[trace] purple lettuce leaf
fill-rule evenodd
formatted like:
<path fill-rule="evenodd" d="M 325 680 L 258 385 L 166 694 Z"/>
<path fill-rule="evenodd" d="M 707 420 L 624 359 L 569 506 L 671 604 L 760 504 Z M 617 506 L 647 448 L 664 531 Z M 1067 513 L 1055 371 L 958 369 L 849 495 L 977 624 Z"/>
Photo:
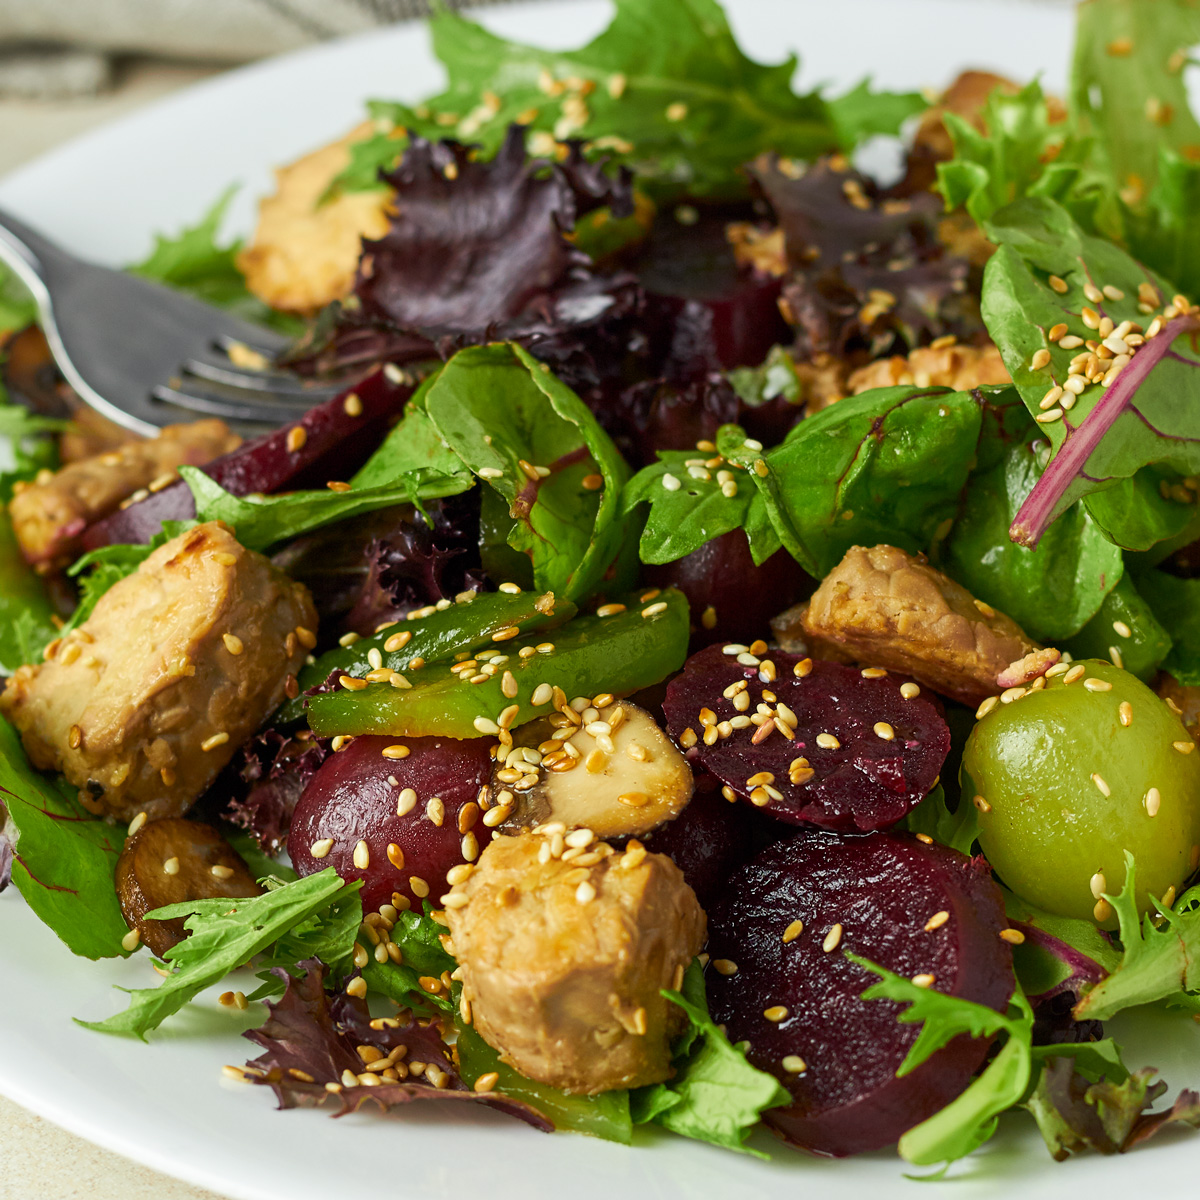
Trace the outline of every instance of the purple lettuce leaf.
<path fill-rule="evenodd" d="M 264 1025 L 243 1035 L 263 1048 L 264 1054 L 246 1064 L 245 1074 L 248 1081 L 273 1088 L 281 1108 L 316 1106 L 335 1096 L 341 1117 L 373 1103 L 383 1111 L 418 1100 L 441 1099 L 477 1102 L 510 1114 L 548 1133 L 554 1126 L 530 1106 L 494 1092 L 476 1093 L 461 1079 L 452 1046 L 444 1041 L 440 1020 L 420 1019 L 407 1012 L 385 1020 L 372 1020 L 365 1002 L 342 991 L 329 996 L 324 989 L 325 966 L 315 959 L 298 964 L 305 970 L 302 978 L 293 978 L 283 967 L 272 971 L 287 984 L 281 999 L 266 1002 L 271 1015 Z M 373 1071 L 358 1051 L 359 1046 L 372 1046 L 379 1054 L 378 1062 L 391 1059 L 397 1080 Z"/>

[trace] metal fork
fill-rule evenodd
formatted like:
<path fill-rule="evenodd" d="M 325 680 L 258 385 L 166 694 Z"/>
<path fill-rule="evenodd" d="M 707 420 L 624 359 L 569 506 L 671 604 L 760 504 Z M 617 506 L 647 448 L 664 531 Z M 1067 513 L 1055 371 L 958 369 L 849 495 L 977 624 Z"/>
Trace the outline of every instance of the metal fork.
<path fill-rule="evenodd" d="M 161 284 L 87 262 L 70 254 L 0 209 L 0 262 L 7 264 L 33 295 L 46 339 L 59 370 L 83 402 L 125 428 L 151 437 L 162 426 L 201 415 L 221 417 L 233 425 L 259 430 L 291 420 L 342 389 L 305 380 L 271 365 L 288 341 L 283 335 L 240 319 Z M 235 344 L 261 356 L 267 366 L 260 370 L 237 366 L 228 353 Z"/>

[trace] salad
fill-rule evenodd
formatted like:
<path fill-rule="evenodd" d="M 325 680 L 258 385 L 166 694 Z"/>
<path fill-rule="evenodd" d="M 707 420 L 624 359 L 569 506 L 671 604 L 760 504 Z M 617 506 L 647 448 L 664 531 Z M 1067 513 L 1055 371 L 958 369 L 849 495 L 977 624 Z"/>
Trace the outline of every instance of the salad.
<path fill-rule="evenodd" d="M 715 0 L 617 0 L 610 28 L 578 51 L 552 52 L 507 42 L 449 11 L 430 22 L 448 88 L 418 106 L 380 101 L 347 137 L 282 169 L 248 245 L 219 243 L 223 203 L 133 269 L 289 332 L 291 369 L 337 386 L 337 397 L 265 433 L 197 420 L 136 440 L 78 405 L 55 378 L 26 299 L 0 280 L 6 469 L 0 479 L 0 878 L 80 957 L 146 956 L 147 979 L 119 1012 L 79 1014 L 96 1033 L 144 1039 L 216 984 L 224 1007 L 262 1013 L 222 1070 L 293 1105 L 393 1109 L 422 1099 L 482 1103 L 535 1126 L 631 1143 L 640 1124 L 755 1155 L 760 1124 L 788 1147 L 839 1157 L 895 1146 L 906 1163 L 943 1169 L 986 1143 L 1003 1114 L 1036 1123 L 1053 1158 L 1125 1152 L 1168 1126 L 1200 1126 L 1200 1095 L 1123 1056 L 1103 1023 L 1146 1005 L 1200 1020 L 1200 368 L 1200 130 L 1184 86 L 1200 18 L 1187 0 L 1082 3 L 1069 94 L 968 70 L 935 99 L 859 86 L 842 95 L 794 92 L 795 59 L 765 67 L 741 53 Z M 903 173 L 874 179 L 855 153 L 875 136 L 904 138 Z"/>

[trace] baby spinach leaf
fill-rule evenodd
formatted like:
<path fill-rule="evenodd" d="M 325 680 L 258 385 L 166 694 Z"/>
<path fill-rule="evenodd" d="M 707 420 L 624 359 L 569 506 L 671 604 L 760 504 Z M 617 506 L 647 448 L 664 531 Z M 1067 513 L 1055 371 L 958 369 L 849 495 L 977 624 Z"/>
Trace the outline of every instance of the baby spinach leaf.
<path fill-rule="evenodd" d="M 1182 579 L 1161 571 L 1152 571 L 1140 576 L 1141 589 L 1153 614 L 1151 628 L 1157 625 L 1161 631 L 1159 644 L 1165 639 L 1169 651 L 1161 661 L 1162 668 L 1185 685 L 1200 686 L 1200 579 Z M 1131 629 L 1140 629 L 1130 622 Z"/>
<path fill-rule="evenodd" d="M 369 488 L 390 484 L 410 471 L 425 470 L 451 476 L 465 473 L 468 469 L 456 453 L 449 448 L 425 412 L 424 401 L 439 373 L 435 372 L 424 379 L 408 403 L 401 419 L 370 458 L 350 481 L 354 488 Z"/>
<path fill-rule="evenodd" d="M 1002 460 L 989 470 L 974 474 L 968 483 L 961 511 L 945 545 L 944 569 L 971 593 L 1007 614 L 1035 639 L 1054 644 L 1079 632 L 1096 613 L 1124 574 L 1122 551 L 1106 537 L 1084 507 L 1076 503 L 1052 525 L 1035 550 L 1009 541 L 1007 531 L 1040 475 L 1037 453 L 1039 438 L 1030 438 L 1008 448 Z"/>
<path fill-rule="evenodd" d="M 1107 1020 L 1126 1008 L 1162 1000 L 1192 1012 L 1200 1012 L 1200 913 L 1200 887 L 1192 887 L 1172 906 L 1150 896 L 1155 911 L 1140 916 L 1134 857 L 1127 850 L 1125 883 L 1119 895 L 1104 895 L 1116 913 L 1123 954 L 1119 966 L 1080 999 L 1073 1011 L 1076 1020 Z"/>
<path fill-rule="evenodd" d="M 1161 331 L 1147 341 L 1110 386 L 1088 385 L 1069 410 L 1039 407 L 1055 385 L 1065 384 L 1079 343 L 1048 342 L 1048 330 L 1065 323 L 1069 337 L 1088 339 L 1094 336 L 1078 315 L 1087 306 L 1119 325 L 1126 319 L 1149 329 L 1151 318 L 1138 308 L 1152 291 L 1154 309 L 1169 305 L 1173 289 L 1113 243 L 1083 233 L 1063 208 L 1047 198 L 1028 198 L 1002 209 L 987 224 L 988 235 L 1001 246 L 985 270 L 982 309 L 987 326 L 1031 414 L 1063 416 L 1041 424 L 1053 447 L 1053 456 L 1009 531 L 1013 540 L 1034 547 L 1049 525 L 1077 501 L 1155 464 L 1187 476 L 1200 472 L 1200 356 L 1180 335 L 1195 333 L 1200 326 L 1190 315 L 1167 316 L 1160 321 Z M 1108 513 L 1108 532 L 1120 544 L 1144 549 L 1125 534 L 1117 513 Z M 1034 355 L 1044 349 L 1050 356 L 1046 367 L 1033 368 Z M 1109 288 L 1100 301 L 1090 300 L 1084 290 Z M 1063 280 L 1067 290 L 1059 293 L 1049 279 Z"/>
<path fill-rule="evenodd" d="M 659 199 L 683 194 L 715 197 L 745 194 L 746 182 L 738 168 L 764 150 L 807 160 L 839 147 L 848 150 L 871 133 L 896 133 L 902 121 L 922 107 L 917 95 L 872 91 L 866 81 L 839 99 L 827 103 L 817 92 L 799 96 L 792 91 L 797 59 L 763 66 L 741 52 L 717 0 L 617 0 L 613 22 L 596 39 L 574 51 L 553 51 L 508 41 L 446 9 L 430 21 L 434 52 L 447 69 L 446 91 L 418 106 L 373 102 L 372 117 L 391 126 L 351 148 L 351 165 L 336 184 L 350 189 L 376 186 L 379 169 L 395 162 L 403 147 L 395 132 L 404 127 L 430 139 L 450 135 L 495 151 L 514 120 L 528 127 L 530 149 L 544 155 L 556 140 L 577 137 L 634 169 L 641 186 Z"/>
<path fill-rule="evenodd" d="M 467 472 L 449 475 L 425 469 L 403 471 L 386 482 L 369 487 L 351 487 L 348 491 L 314 490 L 267 495 L 233 496 L 198 468 L 183 466 L 179 472 L 193 494 L 198 521 L 222 520 L 231 526 L 244 547 L 261 551 L 281 541 L 348 518 L 395 505 L 458 494 L 474 485 Z"/>
<path fill-rule="evenodd" d="M 909 1006 L 897 1016 L 902 1023 L 922 1022 L 922 1029 L 896 1075 L 904 1076 L 958 1035 L 983 1036 L 1005 1033 L 1008 1039 L 981 1074 L 950 1104 L 903 1135 L 898 1145 L 899 1155 L 912 1164 L 925 1166 L 949 1162 L 968 1155 L 993 1136 L 999 1114 L 1019 1103 L 1030 1085 L 1032 1072 L 1031 1040 L 1034 1013 L 1018 986 L 1005 1013 L 929 988 L 924 988 L 848 951 L 846 957 L 881 978 L 863 993 L 863 999 L 887 999 Z"/>
<path fill-rule="evenodd" d="M 767 513 L 784 547 L 817 579 L 826 575 L 852 545 L 892 544 L 912 552 L 925 551 L 953 518 L 975 454 L 981 428 L 982 396 L 971 393 L 909 387 L 877 389 L 840 401 L 798 424 L 781 445 L 765 453 L 736 426 L 725 426 L 718 434 L 718 451 L 732 463 L 745 469 L 763 497 Z"/>
<path fill-rule="evenodd" d="M 75 954 L 94 959 L 122 955 L 121 939 L 129 932 L 115 894 L 113 872 L 124 841 L 123 832 L 86 813 L 74 797 L 74 788 L 35 771 L 28 762 L 15 729 L 0 718 L 0 818 L 6 809 L 9 821 L 0 825 L 15 844 L 11 878 L 32 910 L 46 923 Z"/>
<path fill-rule="evenodd" d="M 536 589 L 577 601 L 598 589 L 626 544 L 629 519 L 621 513 L 621 491 L 630 473 L 619 452 L 583 402 L 542 364 L 515 343 L 463 349 L 446 365 L 425 398 L 426 411 L 436 430 L 465 464 L 507 502 L 513 522 L 507 544 L 531 559 Z"/>
<path fill-rule="evenodd" d="M 626 485 L 622 498 L 622 510 L 629 515 L 642 503 L 650 506 L 638 549 L 643 563 L 673 562 L 737 527 L 745 531 L 755 563 L 760 564 L 780 549 L 780 541 L 770 521 L 762 496 L 741 469 L 705 468 L 706 457 L 694 451 L 660 451 L 658 462 L 640 470 Z"/>
<path fill-rule="evenodd" d="M 183 902 L 158 909 L 147 915 L 157 919 L 186 917 L 185 926 L 191 934 L 165 954 L 173 972 L 156 988 L 130 990 L 131 1003 L 125 1011 L 99 1022 L 78 1021 L 82 1026 L 102 1032 L 131 1035 L 145 1041 L 145 1036 L 204 990 L 267 949 L 280 938 L 329 906 L 346 885 L 331 867 L 253 898 L 233 900 L 223 898 Z"/>
<path fill-rule="evenodd" d="M 771 1075 L 750 1065 L 741 1046 L 734 1046 L 711 1019 L 706 1002 L 702 972 L 694 963 L 685 977 L 684 993 L 666 990 L 662 994 L 683 1009 L 689 1020 L 689 1029 L 676 1048 L 675 1075 L 669 1082 L 645 1087 L 632 1093 L 633 1121 L 638 1124 L 652 1121 L 681 1135 L 759 1157 L 766 1157 L 744 1144 L 765 1110 L 791 1102 L 790 1093 Z"/>
<path fill-rule="evenodd" d="M 1122 667 L 1146 681 L 1150 681 L 1172 647 L 1172 639 L 1131 578 L 1126 574 L 1108 595 L 1093 618 L 1073 637 L 1062 644 L 1061 648 L 1070 652 L 1076 659 L 1099 658 L 1119 662 Z"/>
<path fill-rule="evenodd" d="M 916 834 L 924 834 L 940 844 L 948 846 L 970 856 L 979 832 L 977 811 L 973 804 L 960 802 L 955 811 L 951 812 L 947 804 L 943 787 L 939 782 L 900 823 L 903 829 Z"/>

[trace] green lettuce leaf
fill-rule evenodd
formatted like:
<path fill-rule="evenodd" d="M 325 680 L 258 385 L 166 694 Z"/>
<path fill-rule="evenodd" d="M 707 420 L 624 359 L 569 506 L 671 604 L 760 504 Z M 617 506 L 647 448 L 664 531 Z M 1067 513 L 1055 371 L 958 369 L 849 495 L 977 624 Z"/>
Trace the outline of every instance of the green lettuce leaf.
<path fill-rule="evenodd" d="M 761 364 L 755 367 L 740 367 L 727 372 L 727 379 L 742 401 L 750 407 L 759 407 L 781 397 L 794 405 L 799 405 L 805 400 L 805 390 L 792 354 L 783 347 L 775 345 Z"/>
<path fill-rule="evenodd" d="M 18 547 L 10 518 L 6 511 L 0 511 L 0 674 L 11 674 L 23 664 L 39 661 L 43 650 L 58 634 L 53 620 L 54 612 L 42 581 L 25 562 Z"/>
<path fill-rule="evenodd" d="M 1020 1102 L 1030 1086 L 1033 1068 L 1031 1047 L 1033 1012 L 1018 986 L 1005 1013 L 916 984 L 848 951 L 846 957 L 881 978 L 863 993 L 863 999 L 885 999 L 908 1005 L 897 1017 L 903 1023 L 923 1022 L 919 1035 L 896 1074 L 903 1077 L 961 1033 L 975 1037 L 1005 1034 L 1007 1039 L 982 1073 L 952 1103 L 902 1135 L 898 1147 L 901 1157 L 914 1165 L 925 1166 L 952 1162 L 973 1152 L 993 1135 L 999 1114 Z"/>
<path fill-rule="evenodd" d="M 960 803 L 952 813 L 946 802 L 943 786 L 939 782 L 918 804 L 907 816 L 900 825 L 909 832 L 930 837 L 933 841 L 970 855 L 979 833 L 977 810 L 972 803 Z"/>
<path fill-rule="evenodd" d="M 74 788 L 38 773 L 29 764 L 15 729 L 0 718 L 0 825 L 15 843 L 12 880 L 33 911 L 75 954 L 94 959 L 123 955 L 121 940 L 129 931 L 116 897 L 113 874 L 124 840 L 124 831 L 89 815 L 75 800 Z"/>
<path fill-rule="evenodd" d="M 839 147 L 847 151 L 868 135 L 897 132 L 902 121 L 923 107 L 917 95 L 873 92 L 866 82 L 829 104 L 818 94 L 796 95 L 791 88 L 797 65 L 795 56 L 774 65 L 756 64 L 740 50 L 717 0 L 617 0 L 613 23 L 594 40 L 575 51 L 553 51 L 507 41 L 451 11 L 439 10 L 430 23 L 434 52 L 447 69 L 447 90 L 418 106 L 375 101 L 369 108 L 382 131 L 351 148 L 351 163 L 336 185 L 348 189 L 377 187 L 378 170 L 394 162 L 403 148 L 394 131 L 403 127 L 430 138 L 453 136 L 495 151 L 513 120 L 528 126 L 531 150 L 544 154 L 556 139 L 577 138 L 635 170 L 640 186 L 660 200 L 684 195 L 714 198 L 746 194 L 746 182 L 739 166 L 766 150 L 806 160 Z"/>
<path fill-rule="evenodd" d="M 243 245 L 240 239 L 221 245 L 218 240 L 220 226 L 237 187 L 233 185 L 222 194 L 195 226 L 185 227 L 175 236 L 156 235 L 154 247 L 145 260 L 128 268 L 130 272 L 186 292 L 205 302 L 229 311 L 246 320 L 270 326 L 286 334 L 297 336 L 304 330 L 304 322 L 272 309 L 249 292 L 235 260 Z"/>
<path fill-rule="evenodd" d="M 892 544 L 911 552 L 925 552 L 954 519 L 979 441 L 983 408 L 981 394 L 896 386 L 869 391 L 838 402 L 799 423 L 780 446 L 765 452 L 737 426 L 726 426 L 718 433 L 717 450 L 734 465 L 745 469 L 762 496 L 769 518 L 783 545 L 812 576 L 823 578 L 852 545 Z"/>
<path fill-rule="evenodd" d="M 643 1124 L 652 1121 L 680 1135 L 760 1157 L 766 1156 L 744 1145 L 764 1110 L 791 1102 L 790 1094 L 775 1077 L 754 1067 L 747 1061 L 743 1047 L 733 1045 L 709 1016 L 701 968 L 694 962 L 685 977 L 684 992 L 664 991 L 664 996 L 685 1010 L 691 1027 L 676 1046 L 675 1075 L 670 1081 L 640 1089 L 632 1094 L 634 1123 Z"/>
<path fill-rule="evenodd" d="M 659 451 L 659 462 L 641 469 L 626 486 L 621 500 L 624 513 L 633 513 L 640 504 L 649 507 L 639 545 L 640 558 L 645 563 L 670 563 L 692 552 L 713 539 L 740 527 L 746 533 L 755 563 L 760 565 L 780 548 L 780 540 L 773 527 L 760 492 L 741 469 L 709 469 L 703 465 L 708 456 L 695 451 Z M 728 476 L 723 483 L 718 473 Z"/>
<path fill-rule="evenodd" d="M 629 518 L 621 513 L 621 492 L 630 472 L 620 453 L 583 402 L 523 348 L 512 343 L 466 348 L 448 362 L 425 397 L 425 411 L 440 435 L 460 459 L 507 503 L 512 524 L 507 537 L 508 545 L 531 560 L 535 587 L 575 601 L 588 597 L 604 583 L 620 589 L 625 579 L 609 580 L 610 568 L 623 577 L 628 574 Z M 584 485 L 599 476 L 603 483 L 599 489 Z M 545 475 L 531 480 L 529 472 Z"/>
<path fill-rule="evenodd" d="M 292 930 L 308 921 L 313 915 L 327 908 L 346 887 L 332 867 L 253 898 L 233 900 L 223 898 L 182 902 L 151 911 L 148 916 L 155 919 L 185 918 L 190 935 L 167 952 L 165 956 L 173 971 L 157 988 L 127 990 L 132 1000 L 126 1010 L 99 1022 L 77 1021 L 85 1027 L 102 1032 L 135 1036 L 144 1041 L 146 1033 L 155 1029 L 197 995 L 255 957 Z"/>
<path fill-rule="evenodd" d="M 197 467 L 183 466 L 178 470 L 192 492 L 199 522 L 221 520 L 233 527 L 240 542 L 248 548 L 261 551 L 280 542 L 345 519 L 395 505 L 458 494 L 474 485 L 468 474 L 446 475 L 423 469 L 402 472 L 388 482 L 369 487 L 353 487 L 347 491 L 318 490 L 298 491 L 267 496 L 259 494 L 233 496 Z"/>
<path fill-rule="evenodd" d="M 1107 1020 L 1126 1008 L 1164 1000 L 1171 1006 L 1200 1014 L 1200 911 L 1200 886 L 1189 889 L 1172 906 L 1149 896 L 1155 910 L 1140 917 L 1134 858 L 1126 851 L 1126 881 L 1119 895 L 1105 895 L 1117 915 L 1123 958 L 1110 974 L 1082 997 L 1073 1009 L 1076 1020 Z"/>

